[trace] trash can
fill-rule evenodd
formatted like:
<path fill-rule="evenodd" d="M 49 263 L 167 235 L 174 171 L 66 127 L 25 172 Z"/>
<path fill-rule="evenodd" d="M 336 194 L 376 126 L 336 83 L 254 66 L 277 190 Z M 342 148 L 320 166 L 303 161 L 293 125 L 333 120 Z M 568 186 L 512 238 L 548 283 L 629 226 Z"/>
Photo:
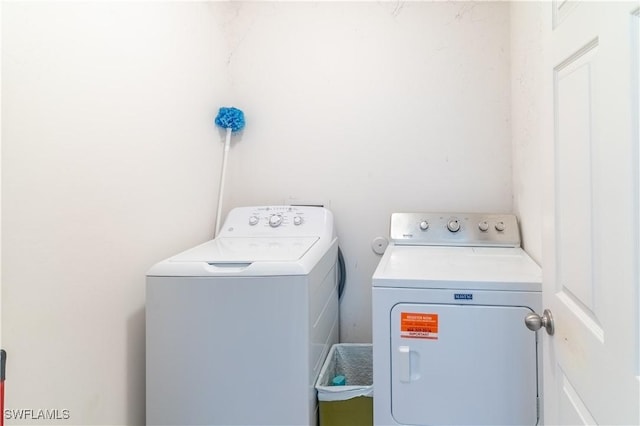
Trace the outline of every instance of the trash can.
<path fill-rule="evenodd" d="M 316 387 L 319 406 L 319 426 L 369 426 L 373 424 L 373 379 L 372 344 L 358 344 L 340 343 L 332 346 L 323 365 L 316 383 Z"/>

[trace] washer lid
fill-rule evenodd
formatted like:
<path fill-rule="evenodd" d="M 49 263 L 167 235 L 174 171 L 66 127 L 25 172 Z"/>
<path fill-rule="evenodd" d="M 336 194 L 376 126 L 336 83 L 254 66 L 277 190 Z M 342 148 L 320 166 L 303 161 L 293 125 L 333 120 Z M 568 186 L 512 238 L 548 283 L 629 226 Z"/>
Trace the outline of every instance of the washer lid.
<path fill-rule="evenodd" d="M 219 237 L 181 253 L 169 259 L 169 262 L 204 262 L 210 264 L 221 264 L 267 262 L 283 262 L 300 260 L 308 250 L 318 241 L 320 237 L 283 237 L 279 238 L 243 237 Z"/>
<path fill-rule="evenodd" d="M 541 271 L 538 265 L 520 248 L 405 246 L 389 245 L 373 276 L 373 287 L 446 288 L 465 288 L 499 290 L 541 291 Z"/>

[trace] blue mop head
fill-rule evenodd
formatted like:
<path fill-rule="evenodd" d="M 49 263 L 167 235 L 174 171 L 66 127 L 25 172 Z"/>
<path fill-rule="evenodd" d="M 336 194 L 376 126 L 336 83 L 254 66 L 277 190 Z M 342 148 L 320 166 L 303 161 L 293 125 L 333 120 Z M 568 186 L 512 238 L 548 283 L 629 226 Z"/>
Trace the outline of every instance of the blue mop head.
<path fill-rule="evenodd" d="M 232 107 L 221 107 L 218 114 L 215 119 L 215 124 L 220 127 L 227 129 L 231 128 L 232 132 L 236 132 L 242 130 L 245 125 L 245 121 L 243 112 L 239 109 Z"/>

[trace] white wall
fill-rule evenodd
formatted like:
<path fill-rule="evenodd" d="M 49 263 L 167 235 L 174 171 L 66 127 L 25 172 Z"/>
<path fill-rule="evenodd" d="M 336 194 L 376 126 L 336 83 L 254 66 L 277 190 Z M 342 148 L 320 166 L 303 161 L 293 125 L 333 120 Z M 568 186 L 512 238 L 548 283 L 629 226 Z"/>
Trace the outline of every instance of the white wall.
<path fill-rule="evenodd" d="M 334 211 L 349 278 L 342 306 L 342 340 L 368 342 L 371 338 L 371 315 L 370 296 L 371 276 L 379 259 L 369 247 L 375 236 L 388 236 L 389 214 L 399 211 L 512 211 L 509 105 L 509 3 L 406 2 L 356 3 L 236 3 L 237 14 L 233 23 L 235 40 L 229 62 L 236 103 L 246 112 L 247 128 L 230 152 L 230 189 L 225 206 L 278 203 L 290 199 L 327 204 Z"/>
<path fill-rule="evenodd" d="M 543 49 L 545 39 L 551 35 L 551 8 L 548 2 L 512 2 L 510 15 L 511 25 L 510 39 L 511 43 L 511 112 L 512 124 L 514 212 L 520 217 L 523 242 L 523 247 L 540 265 L 542 261 L 542 215 L 544 174 L 551 171 L 543 160 L 544 155 L 545 135 L 549 135 L 548 108 L 550 101 L 548 90 L 550 74 L 544 62 L 545 56 Z"/>
<path fill-rule="evenodd" d="M 2 346 L 8 350 L 6 409 L 68 409 L 72 419 L 54 424 L 144 424 L 144 273 L 153 263 L 212 235 L 221 147 L 213 122 L 219 103 L 226 100 L 225 46 L 209 4 L 93 2 L 3 3 L 2 24 L 2 238 Z M 16 422 L 8 419 L 7 424 L 49 424 L 46 420 Z"/>
<path fill-rule="evenodd" d="M 163 3 L 51 3 L 4 3 L 2 15 L 2 344 L 9 352 L 6 408 L 69 409 L 72 419 L 57 424 L 141 424 L 144 420 L 144 273 L 153 262 L 210 237 L 213 229 L 221 150 L 221 135 L 211 124 L 219 106 L 234 105 L 244 110 L 248 125 L 232 146 L 224 212 L 234 206 L 300 202 L 323 202 L 334 211 L 348 270 L 348 284 L 342 307 L 342 340 L 371 341 L 370 279 L 378 259 L 369 246 L 375 236 L 387 236 L 389 215 L 396 211 L 437 210 L 512 211 L 509 9 L 508 3 L 412 2 L 299 3 L 295 2 Z"/>

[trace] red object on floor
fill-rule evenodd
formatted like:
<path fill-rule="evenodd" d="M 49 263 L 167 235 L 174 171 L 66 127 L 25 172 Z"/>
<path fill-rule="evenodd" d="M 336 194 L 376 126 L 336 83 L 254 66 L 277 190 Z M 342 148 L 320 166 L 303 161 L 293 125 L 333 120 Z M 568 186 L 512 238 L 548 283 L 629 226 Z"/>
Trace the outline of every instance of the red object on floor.
<path fill-rule="evenodd" d="M 0 426 L 4 426 L 4 380 L 0 382 L 0 410 L 1 414 L 0 419 Z"/>
<path fill-rule="evenodd" d="M 4 426 L 4 393 L 6 358 L 6 350 L 0 350 L 0 426 Z"/>

